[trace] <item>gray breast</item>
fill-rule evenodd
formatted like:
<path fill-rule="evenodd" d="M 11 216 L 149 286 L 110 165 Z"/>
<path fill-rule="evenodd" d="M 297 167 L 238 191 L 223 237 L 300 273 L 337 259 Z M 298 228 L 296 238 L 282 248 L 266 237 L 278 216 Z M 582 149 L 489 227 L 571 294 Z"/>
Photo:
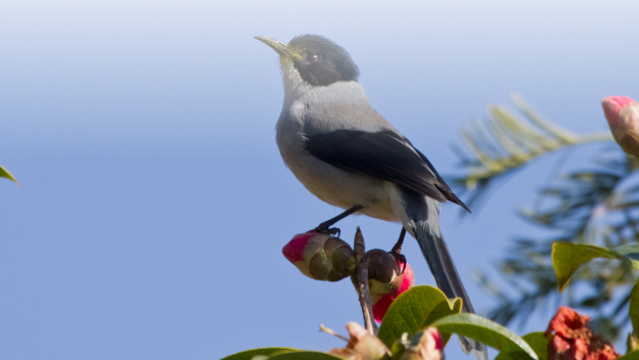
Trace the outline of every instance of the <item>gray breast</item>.
<path fill-rule="evenodd" d="M 305 152 L 304 142 L 308 136 L 339 130 L 355 130 L 369 132 L 391 131 L 399 134 L 395 128 L 371 106 L 361 85 L 355 81 L 337 82 L 327 86 L 316 86 L 304 85 L 296 88 L 295 91 L 286 89 L 284 105 L 276 127 L 276 137 L 278 146 L 287 165 L 291 157 Z"/>
<path fill-rule="evenodd" d="M 370 132 L 389 130 L 396 131 L 392 125 L 385 119 L 371 106 L 361 85 L 354 81 L 349 82 L 338 82 L 325 87 L 313 87 L 300 101 L 304 103 L 302 114 L 294 114 L 301 116 L 304 133 L 310 135 L 338 130 L 354 130 Z"/>
<path fill-rule="evenodd" d="M 312 193 L 327 203 L 344 208 L 360 204 L 367 207 L 365 214 L 386 220 L 395 220 L 386 191 L 386 185 L 384 181 L 369 176 L 347 172 L 316 158 L 306 150 L 305 142 L 309 136 L 339 130 L 357 130 L 371 132 L 386 130 L 396 131 L 386 120 L 371 107 L 361 86 L 355 82 L 340 82 L 324 87 L 311 87 L 292 100 L 290 96 L 285 103 L 276 128 L 276 139 L 283 160 L 301 183 Z"/>

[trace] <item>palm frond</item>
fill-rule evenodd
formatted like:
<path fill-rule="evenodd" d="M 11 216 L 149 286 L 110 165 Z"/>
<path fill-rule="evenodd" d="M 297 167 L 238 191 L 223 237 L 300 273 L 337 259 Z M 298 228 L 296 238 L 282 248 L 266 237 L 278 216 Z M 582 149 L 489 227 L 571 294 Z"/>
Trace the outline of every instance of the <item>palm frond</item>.
<path fill-rule="evenodd" d="M 590 143 L 614 140 L 609 132 L 584 135 L 577 135 L 555 124 L 545 120 L 534 112 L 518 95 L 513 95 L 512 99 L 517 108 L 524 116 L 525 120 L 518 119 L 505 108 L 497 106 L 489 108 L 489 117 L 483 122 L 474 122 L 461 129 L 461 137 L 466 149 L 455 148 L 465 174 L 452 179 L 454 186 L 467 194 L 466 202 L 469 206 L 481 199 L 490 186 L 510 173 L 529 163 L 542 155 L 568 147 Z"/>
<path fill-rule="evenodd" d="M 526 238 L 515 240 L 507 256 L 495 265 L 507 287 L 504 291 L 486 275 L 480 272 L 475 273 L 476 280 L 484 290 L 497 301 L 497 305 L 488 311 L 488 316 L 499 323 L 506 324 L 518 319 L 522 325 L 532 314 L 553 300 L 587 311 L 593 318 L 592 324 L 598 331 L 614 340 L 628 322 L 627 317 L 622 316 L 628 307 L 630 289 L 637 280 L 637 272 L 629 264 L 614 260 L 598 260 L 581 267 L 574 275 L 566 292 L 559 294 L 551 257 L 552 244 L 557 241 L 594 244 L 611 248 L 639 241 L 639 159 L 625 154 L 617 146 L 612 151 L 601 153 L 586 163 L 585 169 L 573 170 L 556 176 L 552 183 L 538 190 L 539 202 L 533 207 L 519 210 L 519 216 L 533 224 L 557 234 L 553 237 L 545 239 Z M 467 151 L 458 150 L 465 175 L 454 178 L 454 184 L 466 191 L 468 206 L 484 196 L 491 185 L 541 156 L 567 148 L 575 149 L 576 156 L 584 153 L 575 146 L 613 140 L 609 133 L 578 135 L 540 117 L 516 95 L 513 101 L 526 120 L 517 118 L 502 107 L 491 107 L 489 119 L 482 123 L 472 123 L 462 129 L 462 137 Z"/>

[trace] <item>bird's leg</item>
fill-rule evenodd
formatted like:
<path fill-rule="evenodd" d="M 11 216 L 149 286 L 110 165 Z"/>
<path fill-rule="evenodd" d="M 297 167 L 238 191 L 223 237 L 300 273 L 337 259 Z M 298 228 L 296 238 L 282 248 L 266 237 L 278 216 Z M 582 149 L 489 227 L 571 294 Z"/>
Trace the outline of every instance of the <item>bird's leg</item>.
<path fill-rule="evenodd" d="M 403 243 L 406 234 L 406 230 L 403 226 L 399 237 L 399 238 L 397 242 L 393 247 L 390 252 L 403 266 L 402 273 L 403 273 L 406 267 L 406 260 L 405 256 L 401 254 Z"/>
<path fill-rule="evenodd" d="M 331 228 L 329 227 L 348 216 L 362 209 L 364 207 L 360 205 L 356 205 L 345 211 L 339 215 L 320 224 L 320 225 L 311 231 L 319 232 L 331 235 L 337 235 L 338 238 L 340 234 L 340 229 L 336 228 Z"/>

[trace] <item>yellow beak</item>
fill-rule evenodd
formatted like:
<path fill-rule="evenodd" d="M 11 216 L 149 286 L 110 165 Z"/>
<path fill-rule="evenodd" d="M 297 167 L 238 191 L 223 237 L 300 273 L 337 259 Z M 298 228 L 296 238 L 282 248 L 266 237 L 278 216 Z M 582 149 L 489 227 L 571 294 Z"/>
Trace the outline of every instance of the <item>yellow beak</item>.
<path fill-rule="evenodd" d="M 292 53 L 287 47 L 286 45 L 274 39 L 268 37 L 260 36 L 255 36 L 255 40 L 256 39 L 264 43 L 273 49 L 281 56 L 291 55 Z"/>

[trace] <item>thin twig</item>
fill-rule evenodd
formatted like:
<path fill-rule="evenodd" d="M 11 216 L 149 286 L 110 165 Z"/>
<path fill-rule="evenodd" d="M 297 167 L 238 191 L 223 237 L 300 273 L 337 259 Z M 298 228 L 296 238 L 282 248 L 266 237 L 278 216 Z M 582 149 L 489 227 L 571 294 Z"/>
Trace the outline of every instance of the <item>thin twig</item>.
<path fill-rule="evenodd" d="M 354 250 L 356 262 L 356 268 L 357 280 L 356 289 L 358 293 L 366 330 L 373 335 L 377 335 L 378 328 L 372 316 L 372 300 L 370 294 L 368 282 L 368 262 L 364 259 L 365 249 L 365 243 L 360 229 L 358 226 L 356 233 L 354 243 Z"/>

